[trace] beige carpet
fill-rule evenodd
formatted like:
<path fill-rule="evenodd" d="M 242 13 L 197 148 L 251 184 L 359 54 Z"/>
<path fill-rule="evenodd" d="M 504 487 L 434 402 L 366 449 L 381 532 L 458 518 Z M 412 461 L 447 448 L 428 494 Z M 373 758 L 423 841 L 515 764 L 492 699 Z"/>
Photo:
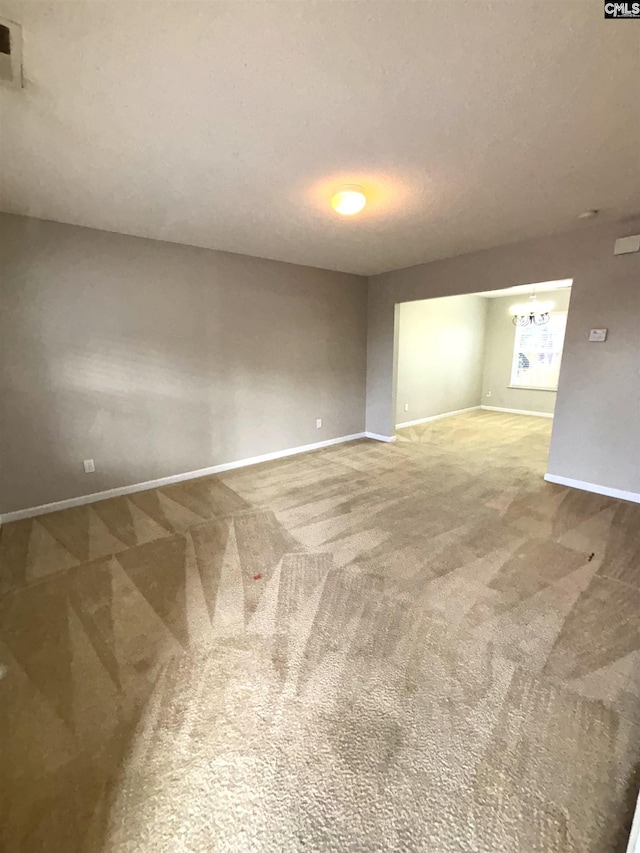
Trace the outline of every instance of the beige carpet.
<path fill-rule="evenodd" d="M 486 413 L 474 413 L 402 431 L 395 446 L 363 441 L 4 526 L 2 533 L 0 624 L 1 849 L 7 853 L 242 851 L 485 851 L 489 853 L 602 853 L 623 849 L 636 795 L 640 737 L 640 507 L 543 482 L 550 420 Z"/>

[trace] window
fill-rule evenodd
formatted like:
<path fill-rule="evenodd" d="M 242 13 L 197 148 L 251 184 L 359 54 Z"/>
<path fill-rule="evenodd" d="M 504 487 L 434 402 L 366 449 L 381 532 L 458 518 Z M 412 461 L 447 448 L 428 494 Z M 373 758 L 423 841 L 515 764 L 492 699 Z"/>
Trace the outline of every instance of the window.
<path fill-rule="evenodd" d="M 516 326 L 511 378 L 511 386 L 550 390 L 557 390 L 567 316 L 567 312 L 552 312 L 548 324 L 540 326 Z"/>

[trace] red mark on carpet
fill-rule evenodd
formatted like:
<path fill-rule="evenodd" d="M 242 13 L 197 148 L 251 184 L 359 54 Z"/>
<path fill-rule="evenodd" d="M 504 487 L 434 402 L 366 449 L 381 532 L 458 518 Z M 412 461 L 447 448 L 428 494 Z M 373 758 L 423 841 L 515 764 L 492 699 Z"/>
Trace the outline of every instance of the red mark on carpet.
<path fill-rule="evenodd" d="M 262 575 L 260 573 L 253 575 L 253 580 L 256 581 L 262 579 Z"/>

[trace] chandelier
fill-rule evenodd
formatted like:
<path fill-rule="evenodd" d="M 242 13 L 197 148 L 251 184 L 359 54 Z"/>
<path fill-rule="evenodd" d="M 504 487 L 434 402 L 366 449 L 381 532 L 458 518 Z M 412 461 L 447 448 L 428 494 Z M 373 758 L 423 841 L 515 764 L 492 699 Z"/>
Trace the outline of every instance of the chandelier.
<path fill-rule="evenodd" d="M 534 287 L 528 303 L 522 303 L 511 306 L 510 311 L 513 315 L 513 324 L 517 326 L 527 326 L 531 325 L 540 326 L 547 324 L 550 318 L 550 312 L 554 306 L 554 302 L 548 301 L 538 302 Z"/>

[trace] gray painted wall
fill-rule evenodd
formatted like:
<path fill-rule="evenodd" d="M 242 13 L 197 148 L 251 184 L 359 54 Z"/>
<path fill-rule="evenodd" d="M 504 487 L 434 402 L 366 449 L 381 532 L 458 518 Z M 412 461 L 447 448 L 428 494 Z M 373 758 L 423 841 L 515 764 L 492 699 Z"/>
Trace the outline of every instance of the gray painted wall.
<path fill-rule="evenodd" d="M 556 391 L 509 388 L 515 338 L 515 329 L 509 309 L 515 303 L 527 302 L 528 296 L 513 296 L 490 298 L 486 300 L 488 304 L 484 359 L 484 373 L 482 387 L 482 404 L 489 406 L 552 414 L 555 407 Z M 554 310 L 565 311 L 569 308 L 570 288 L 546 291 L 539 294 L 540 301 L 552 300 L 555 304 Z"/>
<path fill-rule="evenodd" d="M 488 299 L 477 296 L 460 296 L 405 303 L 400 306 L 399 319 L 396 423 L 402 423 L 479 405 L 482 388 L 485 324 Z M 409 411 L 404 411 L 404 403 L 409 404 Z"/>
<path fill-rule="evenodd" d="M 0 285 L 1 408 L 0 433 L 0 512 L 6 512 L 359 432 L 364 429 L 366 349 L 366 279 L 355 276 L 7 215 L 0 215 L 1 280 Z M 84 475 L 81 460 L 94 457 L 98 471 Z M 323 428 L 316 429 L 316 417 L 323 418 Z"/>
<path fill-rule="evenodd" d="M 396 304 L 414 300 L 482 291 L 535 282 L 574 278 L 548 467 L 550 474 L 640 494 L 640 254 L 613 256 L 615 238 L 640 233 L 640 218 L 621 223 L 605 223 L 557 236 L 532 240 L 370 277 L 368 293 L 367 430 L 381 435 L 392 436 L 395 416 L 394 383 L 394 328 Z M 606 343 L 596 344 L 587 342 L 590 327 L 607 327 L 610 331 Z"/>

